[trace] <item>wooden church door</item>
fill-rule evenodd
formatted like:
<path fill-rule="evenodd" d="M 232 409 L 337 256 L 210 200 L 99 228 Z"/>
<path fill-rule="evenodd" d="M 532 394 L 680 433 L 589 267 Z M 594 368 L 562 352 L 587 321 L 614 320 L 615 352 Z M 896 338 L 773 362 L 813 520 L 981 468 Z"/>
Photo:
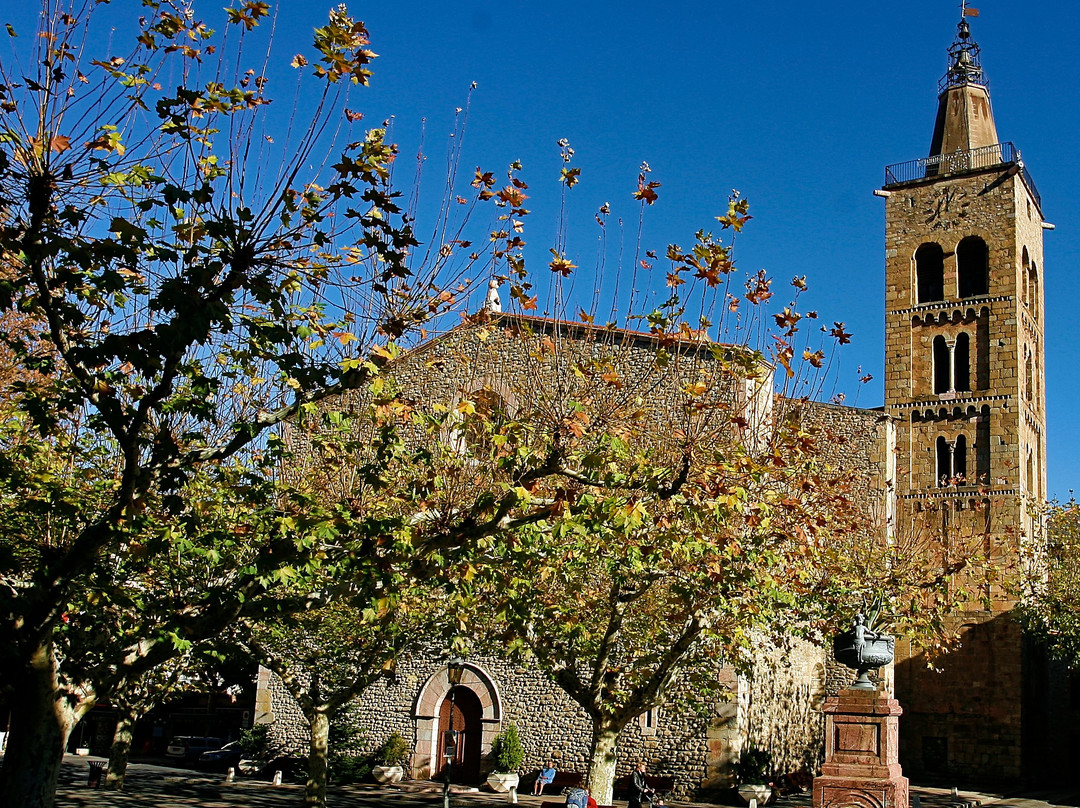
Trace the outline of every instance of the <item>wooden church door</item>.
<path fill-rule="evenodd" d="M 480 771 L 482 736 L 482 719 L 483 709 L 479 699 L 473 691 L 468 688 L 459 686 L 452 689 L 444 700 L 440 710 L 439 725 L 440 737 L 438 779 L 446 777 L 448 764 L 451 781 L 462 783 L 474 783 L 480 781 Z"/>

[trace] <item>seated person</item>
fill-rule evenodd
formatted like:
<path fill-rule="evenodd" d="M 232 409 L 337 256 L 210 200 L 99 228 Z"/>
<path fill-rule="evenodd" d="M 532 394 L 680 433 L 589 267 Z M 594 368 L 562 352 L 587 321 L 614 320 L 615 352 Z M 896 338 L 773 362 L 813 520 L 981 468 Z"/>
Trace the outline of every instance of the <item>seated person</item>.
<path fill-rule="evenodd" d="M 565 805 L 577 808 L 597 808 L 597 803 L 587 790 L 582 788 L 573 788 L 567 793 Z"/>
<path fill-rule="evenodd" d="M 533 795 L 542 795 L 544 787 L 552 782 L 556 773 L 553 762 L 549 762 L 540 772 L 534 783 Z"/>

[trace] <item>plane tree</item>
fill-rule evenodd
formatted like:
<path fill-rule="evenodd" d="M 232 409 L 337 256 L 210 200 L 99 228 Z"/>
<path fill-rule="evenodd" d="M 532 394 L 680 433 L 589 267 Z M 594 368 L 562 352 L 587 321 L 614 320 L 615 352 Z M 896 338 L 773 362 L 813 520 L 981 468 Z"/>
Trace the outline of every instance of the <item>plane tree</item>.
<path fill-rule="evenodd" d="M 1056 658 L 1063 660 L 1069 667 L 1075 669 L 1080 661 L 1080 546 L 1080 507 L 1074 497 L 1065 502 L 1052 502 L 1037 510 L 1033 524 L 1045 526 L 1045 538 L 1040 541 L 1031 541 L 1025 549 L 1025 570 L 1019 581 L 1017 614 L 1034 637 L 1039 638 Z"/>
<path fill-rule="evenodd" d="M 249 0 L 230 7 L 216 32 L 185 4 L 145 2 L 141 18 L 110 19 L 107 6 L 43 7 L 37 32 L 10 32 L 0 75 L 0 310 L 5 378 L 0 494 L 5 501 L 0 542 L 0 682 L 12 699 L 11 733 L 0 780 L 3 803 L 50 806 L 62 751 L 73 724 L 95 699 L 259 607 L 259 597 L 281 582 L 350 554 L 330 546 L 336 518 L 276 485 L 284 456 L 274 430 L 320 400 L 377 377 L 388 348 L 451 305 L 470 257 L 454 245 L 414 260 L 416 239 L 389 180 L 394 148 L 379 128 L 335 138 L 359 117 L 346 108 L 349 87 L 367 83 L 371 58 L 365 27 L 339 6 L 314 33 L 310 55 L 288 55 L 311 104 L 300 127 L 268 120 L 267 42 L 257 39 L 267 5 Z M 106 661 L 66 646 L 75 623 L 100 637 L 109 621 L 89 626 L 105 602 L 146 616 L 130 629 L 123 652 Z M 203 587 L 186 586 L 173 575 L 201 566 Z M 205 492 L 227 487 L 228 503 Z"/>
<path fill-rule="evenodd" d="M 186 4 L 146 1 L 140 18 L 112 16 L 108 5 L 44 7 L 33 35 L 11 29 L 0 71 L 0 356 L 5 365 L 0 457 L 0 684 L 13 698 L 11 730 L 0 778 L 0 802 L 34 808 L 51 805 L 61 756 L 72 726 L 93 703 L 232 624 L 329 604 L 363 576 L 397 562 L 375 550 L 388 543 L 411 553 L 410 572 L 430 575 L 456 563 L 502 531 L 545 518 L 563 505 L 529 492 L 545 478 L 573 476 L 577 463 L 555 440 L 526 446 L 476 485 L 472 469 L 416 435 L 439 436 L 446 425 L 386 389 L 386 368 L 469 292 L 468 278 L 492 258 L 509 282 L 510 297 L 527 310 L 537 306 L 522 258 L 525 183 L 513 174 L 501 188 L 492 174 L 478 169 L 468 190 L 446 187 L 453 211 L 495 205 L 496 229 L 474 248 L 447 209 L 438 213 L 432 236 L 422 248 L 391 180 L 395 148 L 380 128 L 358 131 L 348 89 L 368 83 L 372 54 L 364 26 L 339 5 L 314 32 L 308 54 L 276 55 L 259 27 L 270 8 L 256 0 L 231 5 L 217 30 Z M 352 467 L 366 470 L 364 493 L 345 487 L 325 498 L 284 472 L 297 463 L 283 425 L 315 422 L 330 430 L 341 427 L 348 390 L 374 401 L 378 415 L 356 431 L 365 441 Z M 268 114 L 273 86 L 266 64 L 278 59 L 297 73 L 303 107 L 276 119 Z M 551 275 L 568 275 L 574 265 L 556 250 Z M 655 184 L 642 179 L 636 196 L 649 203 Z M 723 262 L 702 268 L 715 288 Z M 649 328 L 675 334 L 679 323 L 655 321 Z M 579 172 L 566 166 L 561 177 L 569 189 Z M 629 484 L 653 486 L 647 475 Z"/>

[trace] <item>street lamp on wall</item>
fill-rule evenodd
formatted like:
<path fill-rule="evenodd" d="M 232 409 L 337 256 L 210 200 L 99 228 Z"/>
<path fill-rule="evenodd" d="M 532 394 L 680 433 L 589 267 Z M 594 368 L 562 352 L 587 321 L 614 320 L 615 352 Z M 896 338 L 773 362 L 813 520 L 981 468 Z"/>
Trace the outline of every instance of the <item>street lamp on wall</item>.
<path fill-rule="evenodd" d="M 449 684 L 454 687 L 460 684 L 465 670 L 465 660 L 458 657 L 453 657 L 448 662 L 447 676 Z"/>

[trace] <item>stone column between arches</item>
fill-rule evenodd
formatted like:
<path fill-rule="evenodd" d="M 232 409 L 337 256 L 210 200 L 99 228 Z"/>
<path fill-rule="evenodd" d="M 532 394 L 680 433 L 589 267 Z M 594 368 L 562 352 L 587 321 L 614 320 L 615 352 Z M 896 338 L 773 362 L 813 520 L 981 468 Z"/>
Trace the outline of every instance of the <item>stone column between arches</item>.
<path fill-rule="evenodd" d="M 453 686 L 449 682 L 447 666 L 443 665 L 426 680 L 418 693 L 413 711 L 416 741 L 411 762 L 414 777 L 421 779 L 431 779 L 437 769 L 438 743 L 440 734 L 439 717 L 442 705 Z M 501 730 L 502 716 L 502 702 L 498 689 L 490 675 L 478 665 L 466 661 L 460 683 L 455 686 L 469 689 L 479 698 L 482 709 L 482 725 L 481 755 L 484 759 L 489 755 L 492 741 Z"/>

